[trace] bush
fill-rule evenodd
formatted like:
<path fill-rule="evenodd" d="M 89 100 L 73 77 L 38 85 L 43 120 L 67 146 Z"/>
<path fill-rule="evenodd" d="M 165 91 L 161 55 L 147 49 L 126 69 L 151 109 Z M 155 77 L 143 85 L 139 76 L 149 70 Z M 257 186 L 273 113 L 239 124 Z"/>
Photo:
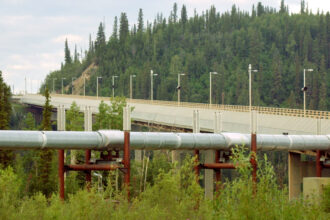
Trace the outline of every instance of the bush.
<path fill-rule="evenodd" d="M 197 182 L 193 169 L 195 165 L 194 159 L 188 156 L 179 168 L 173 167 L 168 168 L 168 164 L 160 156 L 160 161 L 154 161 L 154 169 L 159 168 L 153 177 L 153 184 L 148 184 L 145 191 L 139 193 L 137 189 L 128 202 L 126 190 L 117 191 L 113 189 L 112 179 L 109 177 L 107 186 L 103 192 L 98 190 L 96 185 L 89 191 L 82 189 L 73 194 L 69 194 L 67 200 L 63 202 L 59 199 L 58 194 L 54 194 L 48 199 L 39 192 L 33 196 L 21 198 L 19 190 L 21 182 L 11 168 L 0 171 L 0 219 L 144 219 L 265 219 L 329 219 L 330 214 L 325 212 L 329 210 L 329 188 L 325 188 L 325 198 L 322 206 L 300 198 L 289 202 L 287 190 L 279 188 L 276 183 L 274 170 L 266 156 L 258 160 L 258 183 L 255 190 L 251 175 L 250 155 L 243 147 L 233 149 L 232 160 L 238 167 L 238 177 L 231 182 L 227 181 L 222 184 L 221 189 L 213 201 L 205 199 L 203 190 Z"/>

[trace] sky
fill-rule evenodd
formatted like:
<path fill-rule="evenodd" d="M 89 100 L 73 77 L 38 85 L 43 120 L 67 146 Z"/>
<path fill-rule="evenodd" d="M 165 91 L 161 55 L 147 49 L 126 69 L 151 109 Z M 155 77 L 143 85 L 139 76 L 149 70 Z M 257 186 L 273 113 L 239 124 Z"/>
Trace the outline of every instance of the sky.
<path fill-rule="evenodd" d="M 49 72 L 59 69 L 64 59 L 64 42 L 67 37 L 72 53 L 76 44 L 78 51 L 84 50 L 88 48 L 88 44 L 89 34 L 94 39 L 100 22 L 105 22 L 106 37 L 108 38 L 111 34 L 113 21 L 115 16 L 119 17 L 121 12 L 126 12 L 131 26 L 136 23 L 139 8 L 142 8 L 144 15 L 144 21 L 153 21 L 157 13 L 161 13 L 166 17 L 168 17 L 175 1 L 178 5 L 179 11 L 184 3 L 186 5 L 189 17 L 193 15 L 195 9 L 200 14 L 214 5 L 218 11 L 223 12 L 229 11 L 234 3 L 243 11 L 251 11 L 252 5 L 256 5 L 260 0 L 156 0 L 94 0 L 94 1 L 82 0 L 0 0 L 0 70 L 2 71 L 5 82 L 13 88 L 15 93 L 22 92 L 25 90 L 25 77 L 26 79 L 28 92 L 35 93 L 46 76 Z M 326 13 L 330 10 L 330 0 L 306 0 L 309 9 L 316 13 L 318 9 Z M 295 13 L 300 11 L 300 0 L 286 0 L 285 4 L 289 6 L 290 13 Z M 273 7 L 279 10 L 280 0 L 261 0 L 263 5 Z"/>

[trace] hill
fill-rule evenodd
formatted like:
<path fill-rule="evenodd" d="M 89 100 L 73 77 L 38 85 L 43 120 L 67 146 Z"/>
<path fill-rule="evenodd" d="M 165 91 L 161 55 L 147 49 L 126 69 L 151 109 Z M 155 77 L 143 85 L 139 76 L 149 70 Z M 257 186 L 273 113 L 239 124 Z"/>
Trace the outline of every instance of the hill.
<path fill-rule="evenodd" d="M 116 95 L 129 97 L 129 75 L 136 74 L 133 83 L 134 98 L 150 99 L 150 69 L 159 75 L 154 78 L 154 99 L 167 100 L 177 100 L 177 73 L 186 73 L 181 79 L 181 101 L 198 102 L 209 102 L 209 72 L 219 72 L 213 78 L 212 82 L 213 94 L 213 103 L 248 105 L 248 65 L 252 64 L 253 69 L 257 69 L 258 73 L 253 73 L 253 105 L 260 105 L 298 108 L 302 107 L 303 68 L 311 68 L 315 71 L 306 73 L 307 97 L 307 107 L 311 109 L 328 110 L 330 104 L 328 100 L 330 83 L 330 12 L 312 14 L 302 1 L 300 13 L 296 14 L 289 13 L 289 9 L 283 0 L 279 10 L 265 6 L 260 3 L 252 8 L 251 13 L 239 10 L 234 4 L 230 12 L 220 13 L 213 6 L 201 14 L 196 13 L 189 18 L 184 4 L 179 12 L 177 4 L 174 5 L 169 17 L 165 18 L 162 14 L 158 14 L 154 21 L 144 23 L 142 9 L 140 9 L 137 23 L 130 28 L 126 13 L 122 13 L 119 19 L 115 16 L 112 34 L 108 39 L 105 35 L 103 23 L 99 24 L 97 36 L 94 41 L 90 38 L 89 48 L 83 56 L 75 51 L 72 57 L 66 40 L 65 45 L 65 60 L 60 70 L 50 73 L 45 80 L 46 85 L 52 86 L 52 78 L 66 78 L 68 83 L 75 76 L 78 80 L 73 84 L 77 87 L 76 91 L 82 94 L 81 85 L 82 74 L 89 72 L 86 82 L 86 95 L 96 95 L 96 76 L 102 76 L 100 87 L 100 94 L 104 96 L 111 96 L 111 76 L 115 75 L 119 76 L 115 86 Z M 55 87 L 57 91 L 61 91 L 61 82 L 57 79 Z M 71 93 L 70 84 L 67 88 L 67 93 Z"/>

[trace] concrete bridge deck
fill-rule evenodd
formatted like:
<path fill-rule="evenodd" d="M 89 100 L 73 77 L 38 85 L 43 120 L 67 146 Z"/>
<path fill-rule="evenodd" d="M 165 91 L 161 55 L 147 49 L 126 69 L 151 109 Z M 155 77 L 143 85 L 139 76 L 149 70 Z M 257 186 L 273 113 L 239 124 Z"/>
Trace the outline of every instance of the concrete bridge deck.
<path fill-rule="evenodd" d="M 134 100 L 127 99 L 127 103 L 134 108 L 132 115 L 132 120 L 139 123 L 152 124 L 174 128 L 192 129 L 192 124 L 193 110 L 199 110 L 200 118 L 200 125 L 201 131 L 213 132 L 214 122 L 214 112 L 221 111 L 222 117 L 223 131 L 231 132 L 250 133 L 250 115 L 248 111 L 248 106 L 211 105 L 195 103 L 183 103 L 179 106 L 176 102 L 141 100 Z M 259 107 L 253 107 L 259 112 L 258 117 L 258 133 L 271 134 L 281 134 L 285 133 L 294 134 L 317 134 L 317 119 L 321 117 L 321 134 L 330 134 L 330 121 L 328 112 L 312 111 L 308 111 L 307 117 L 303 117 L 303 111 L 294 109 L 267 108 Z M 99 98 L 88 96 L 76 96 L 51 94 L 51 104 L 55 107 L 61 105 L 68 109 L 74 100 L 82 111 L 85 106 L 90 106 L 93 113 L 97 113 L 99 104 L 102 99 L 105 103 L 110 104 L 109 97 L 99 97 Z M 40 106 L 44 106 L 44 97 L 40 95 L 30 95 L 17 96 L 22 103 L 31 105 Z"/>

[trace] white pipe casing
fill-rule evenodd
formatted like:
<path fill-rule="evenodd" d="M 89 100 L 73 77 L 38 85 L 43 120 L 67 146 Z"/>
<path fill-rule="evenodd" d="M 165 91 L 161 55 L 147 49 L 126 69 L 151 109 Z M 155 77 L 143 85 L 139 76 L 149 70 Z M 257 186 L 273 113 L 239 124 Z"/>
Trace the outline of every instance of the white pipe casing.
<path fill-rule="evenodd" d="M 122 149 L 124 142 L 124 132 L 113 130 L 102 130 L 95 132 L 56 131 L 10 131 L 2 130 L 0 133 L 0 149 L 90 149 L 95 150 Z M 153 150 L 164 149 L 175 150 L 180 149 L 195 150 L 193 149 L 206 150 L 210 149 L 217 150 L 229 150 L 233 147 L 243 145 L 250 148 L 251 134 L 229 133 L 222 133 L 218 134 L 208 133 L 176 133 L 154 132 L 130 132 L 130 145 L 131 149 L 146 149 Z M 257 137 L 257 144 L 258 150 L 321 150 L 330 151 L 330 135 L 277 135 L 259 134 Z"/>

